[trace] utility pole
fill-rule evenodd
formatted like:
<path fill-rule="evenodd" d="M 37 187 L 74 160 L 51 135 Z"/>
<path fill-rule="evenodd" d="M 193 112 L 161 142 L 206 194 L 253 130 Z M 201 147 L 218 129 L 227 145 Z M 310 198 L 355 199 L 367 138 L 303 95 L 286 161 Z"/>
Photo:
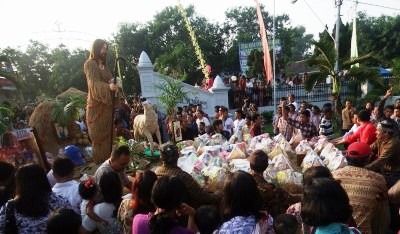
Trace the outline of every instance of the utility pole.
<path fill-rule="evenodd" d="M 343 0 L 335 0 L 335 4 L 337 7 L 337 17 L 336 24 L 335 41 L 335 48 L 337 53 L 336 55 L 335 68 L 334 66 L 335 72 L 336 73 L 340 72 L 339 71 L 339 39 L 340 21 L 340 9 L 343 2 Z"/>

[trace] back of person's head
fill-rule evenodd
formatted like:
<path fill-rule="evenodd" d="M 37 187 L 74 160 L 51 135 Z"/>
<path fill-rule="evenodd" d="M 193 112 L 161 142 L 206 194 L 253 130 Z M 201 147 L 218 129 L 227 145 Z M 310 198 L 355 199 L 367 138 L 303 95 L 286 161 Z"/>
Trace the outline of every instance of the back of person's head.
<path fill-rule="evenodd" d="M 311 183 L 313 179 L 318 178 L 333 178 L 333 177 L 330 171 L 327 167 L 321 166 L 314 166 L 316 167 L 311 167 L 304 171 L 303 176 L 303 184 L 306 185 Z"/>
<path fill-rule="evenodd" d="M 27 164 L 17 169 L 16 176 L 16 192 L 15 207 L 16 211 L 26 216 L 33 217 L 39 217 L 47 215 L 49 211 L 49 196 L 51 193 L 51 187 L 43 168 L 36 164 Z"/>
<path fill-rule="evenodd" d="M 224 194 L 222 204 L 222 210 L 224 214 L 224 219 L 228 219 L 232 218 L 236 216 L 244 216 L 255 215 L 257 220 L 262 216 L 259 210 L 261 206 L 261 199 L 257 185 L 252 175 L 246 172 L 242 171 L 237 171 L 232 174 L 228 176 L 228 178 L 225 182 L 223 192 L 224 190 Z"/>
<path fill-rule="evenodd" d="M 221 219 L 220 214 L 217 209 L 213 206 L 200 206 L 196 211 L 194 218 L 194 220 L 200 234 L 212 234 L 215 230 L 219 228 L 220 225 L 222 220 Z"/>
<path fill-rule="evenodd" d="M 327 114 L 331 114 L 332 112 L 332 108 L 328 107 L 323 107 L 322 113 Z"/>
<path fill-rule="evenodd" d="M 10 178 L 14 178 L 15 171 L 15 167 L 12 164 L 5 161 L 0 161 L 0 185 L 1 185 L 8 182 Z"/>
<path fill-rule="evenodd" d="M 276 234 L 294 234 L 298 233 L 299 229 L 299 225 L 300 226 L 295 216 L 290 214 L 281 214 L 277 216 L 276 216 L 274 220 L 274 229 Z"/>
<path fill-rule="evenodd" d="M 72 160 L 66 157 L 58 157 L 54 162 L 52 167 L 54 175 L 57 177 L 61 178 L 65 178 L 69 176 L 70 176 L 72 180 L 72 176 L 74 169 L 74 164 Z"/>
<path fill-rule="evenodd" d="M 152 195 L 151 195 L 153 203 L 159 208 L 164 209 L 168 211 L 178 208 L 185 199 L 186 197 L 186 189 L 185 185 L 182 180 L 178 177 L 172 176 L 161 176 L 155 183 L 152 190 Z"/>
<path fill-rule="evenodd" d="M 176 165 L 179 157 L 179 151 L 176 145 L 171 142 L 168 142 L 161 145 L 160 150 L 160 158 L 163 163 L 167 165 Z"/>
<path fill-rule="evenodd" d="M 157 175 L 153 171 L 149 170 L 146 170 L 142 172 L 137 172 L 132 184 L 132 201 L 131 206 L 134 214 L 141 213 L 146 213 L 155 211 L 155 207 L 151 200 L 151 195 L 153 187 L 157 179 Z"/>
<path fill-rule="evenodd" d="M 75 212 L 71 209 L 63 208 L 58 208 L 60 209 L 55 210 L 50 216 L 47 222 L 47 233 L 50 234 L 77 234 L 81 233 L 80 230 L 82 222 L 81 216 Z"/>
<path fill-rule="evenodd" d="M 92 177 L 88 179 L 88 180 L 80 182 L 78 189 L 80 195 L 82 199 L 88 200 L 92 200 L 96 194 L 97 190 L 97 187 L 95 182 L 93 178 Z"/>
<path fill-rule="evenodd" d="M 309 184 L 304 186 L 303 199 L 301 203 L 301 217 L 303 222 L 308 225 L 315 226 L 325 226 L 334 223 L 346 223 L 352 214 L 352 209 L 349 203 L 349 199 L 347 194 L 340 184 L 340 183 L 330 178 L 316 178 Z"/>
<path fill-rule="evenodd" d="M 252 152 L 250 156 L 249 155 L 248 160 L 250 163 L 250 167 L 254 172 L 259 173 L 263 173 L 266 169 L 268 166 L 268 155 L 262 150 L 257 150 L 253 152 Z"/>
<path fill-rule="evenodd" d="M 161 176 L 156 182 L 153 187 L 152 194 L 152 200 L 156 207 L 166 210 L 153 216 L 152 216 L 149 223 L 150 227 L 150 233 L 154 234 L 157 233 L 168 233 L 173 227 L 177 226 L 177 222 L 167 215 L 167 212 L 169 212 L 179 208 L 184 201 L 186 196 L 186 189 L 185 185 L 182 180 L 178 177 L 172 176 L 173 177 L 165 176 Z"/>
<path fill-rule="evenodd" d="M 361 110 L 358 114 L 358 116 L 359 120 L 363 122 L 370 121 L 371 112 L 368 110 Z"/>
<path fill-rule="evenodd" d="M 118 146 L 112 151 L 111 156 L 112 158 L 117 159 L 121 157 L 122 155 L 126 155 L 128 156 L 130 155 L 130 151 L 128 146 L 126 145 L 120 145 Z"/>
<path fill-rule="evenodd" d="M 217 119 L 213 121 L 213 125 L 212 123 L 214 129 L 216 129 L 217 126 L 222 125 L 223 125 L 223 121 L 221 119 Z"/>
<path fill-rule="evenodd" d="M 252 121 L 255 122 L 260 116 L 261 115 L 257 113 L 252 116 Z"/>
<path fill-rule="evenodd" d="M 100 179 L 99 186 L 103 196 L 105 202 L 114 204 L 120 202 L 121 200 L 122 194 L 122 190 L 121 181 L 117 173 L 111 171 L 103 174 Z"/>

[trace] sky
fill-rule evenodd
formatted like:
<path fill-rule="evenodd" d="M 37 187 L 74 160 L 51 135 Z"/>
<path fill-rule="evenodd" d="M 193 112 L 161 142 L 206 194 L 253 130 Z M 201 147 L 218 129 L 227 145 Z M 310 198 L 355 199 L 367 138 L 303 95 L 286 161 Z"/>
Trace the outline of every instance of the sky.
<path fill-rule="evenodd" d="M 151 20 L 155 14 L 168 6 L 176 5 L 179 0 L 116 0 L 112 1 L 94 0 L 0 0 L 1 19 L 0 50 L 8 47 L 24 49 L 29 43 L 30 39 L 39 41 L 52 48 L 62 43 L 72 50 L 77 48 L 88 49 L 96 38 L 111 39 L 118 30 L 119 23 L 147 22 Z M 306 32 L 317 36 L 327 24 L 330 32 L 333 28 L 336 18 L 337 10 L 334 0 L 299 0 L 293 5 L 291 0 L 275 0 L 275 14 L 279 15 L 285 13 L 289 15 L 293 26 L 302 25 L 306 28 Z M 224 12 L 231 8 L 239 6 L 255 6 L 254 0 L 181 0 L 183 6 L 194 5 L 197 13 L 205 17 L 212 22 L 223 22 L 225 16 Z M 365 12 L 369 16 L 379 16 L 383 14 L 393 16 L 400 13 L 400 0 L 360 0 L 356 10 Z M 341 15 L 344 22 L 351 21 L 354 14 L 355 5 L 353 0 L 343 0 Z M 274 0 L 259 0 L 260 4 L 265 5 L 265 9 L 272 15 L 274 11 Z M 373 6 L 361 3 L 365 3 L 384 6 L 389 8 Z M 399 10 L 387 9 L 395 7 Z"/>

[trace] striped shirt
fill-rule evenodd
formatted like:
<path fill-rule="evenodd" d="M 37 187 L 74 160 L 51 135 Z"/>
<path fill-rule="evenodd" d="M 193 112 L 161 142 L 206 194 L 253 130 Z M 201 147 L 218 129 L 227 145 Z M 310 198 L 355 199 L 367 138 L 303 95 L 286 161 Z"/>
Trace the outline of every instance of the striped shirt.
<path fill-rule="evenodd" d="M 322 118 L 319 127 L 319 134 L 325 136 L 329 139 L 333 139 L 333 135 L 334 131 L 332 121 L 330 119 Z"/>

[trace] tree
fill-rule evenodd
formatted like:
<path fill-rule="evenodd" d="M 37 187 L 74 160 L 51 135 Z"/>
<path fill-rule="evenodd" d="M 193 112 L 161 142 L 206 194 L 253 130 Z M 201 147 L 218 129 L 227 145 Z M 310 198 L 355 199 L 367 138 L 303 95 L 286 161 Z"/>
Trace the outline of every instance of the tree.
<path fill-rule="evenodd" d="M 343 71 L 336 72 L 334 68 L 336 59 L 336 52 L 333 40 L 329 37 L 324 36 L 320 41 L 313 41 L 312 43 L 315 47 L 314 53 L 308 60 L 308 64 L 311 66 L 315 65 L 319 66 L 320 73 L 311 75 L 305 82 L 304 86 L 307 92 L 312 91 L 316 83 L 325 80 L 327 76 L 331 76 L 333 84 L 332 89 L 334 111 L 337 115 L 336 118 L 340 123 L 341 117 L 340 113 L 342 108 L 340 96 L 341 92 L 341 77 L 340 73 Z M 371 53 L 366 55 L 351 59 L 339 60 L 339 68 L 348 70 L 347 76 L 360 83 L 367 81 L 371 81 L 377 84 L 383 85 L 378 78 L 379 74 L 377 68 L 369 68 L 362 65 L 363 62 L 371 59 L 372 55 Z M 349 68 L 355 63 L 360 63 L 360 67 L 355 67 Z"/>

